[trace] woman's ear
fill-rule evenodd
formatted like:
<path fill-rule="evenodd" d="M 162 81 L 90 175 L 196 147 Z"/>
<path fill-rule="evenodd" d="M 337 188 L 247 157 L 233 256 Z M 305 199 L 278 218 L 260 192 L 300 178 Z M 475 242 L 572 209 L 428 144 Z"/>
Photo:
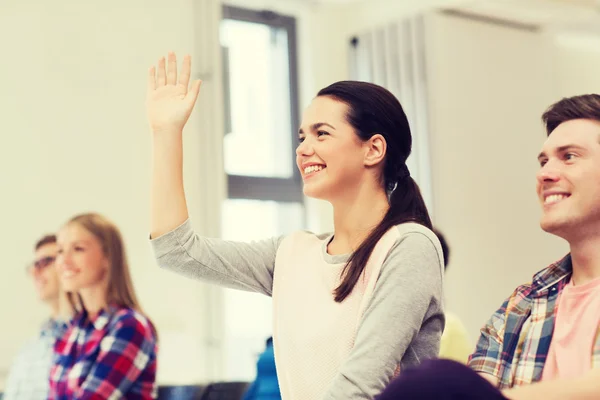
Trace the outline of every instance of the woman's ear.
<path fill-rule="evenodd" d="M 369 167 L 374 166 L 378 164 L 384 160 L 387 148 L 387 144 L 385 138 L 380 134 L 375 134 L 368 140 L 364 144 L 365 150 L 364 165 Z"/>
<path fill-rule="evenodd" d="M 104 271 L 109 271 L 110 267 L 110 262 L 109 258 L 105 256 L 104 259 L 103 264 L 103 268 L 106 270 Z"/>

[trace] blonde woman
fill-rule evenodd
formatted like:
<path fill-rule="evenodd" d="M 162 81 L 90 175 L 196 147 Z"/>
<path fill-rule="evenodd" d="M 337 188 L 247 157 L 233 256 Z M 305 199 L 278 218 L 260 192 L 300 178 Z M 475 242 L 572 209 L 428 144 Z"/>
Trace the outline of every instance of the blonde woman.
<path fill-rule="evenodd" d="M 99 214 L 82 214 L 71 219 L 58 233 L 58 253 L 56 261 L 63 288 L 70 293 L 70 299 L 77 312 L 66 334 L 56 342 L 54 349 L 56 357 L 50 376 L 50 399 L 112 399 L 116 398 L 139 399 L 155 398 L 156 388 L 155 383 L 157 344 L 157 337 L 152 323 L 142 312 L 134 291 L 121 235 L 117 227 Z"/>

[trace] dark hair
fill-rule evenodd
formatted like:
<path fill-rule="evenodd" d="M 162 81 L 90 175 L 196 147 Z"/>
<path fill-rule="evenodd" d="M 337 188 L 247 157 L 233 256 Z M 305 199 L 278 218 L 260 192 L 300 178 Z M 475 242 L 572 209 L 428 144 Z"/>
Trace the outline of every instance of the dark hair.
<path fill-rule="evenodd" d="M 586 94 L 562 99 L 549 107 L 542 115 L 542 120 L 546 128 L 548 137 L 552 132 L 557 127 L 562 123 L 570 120 L 579 119 L 590 119 L 600 121 L 600 95 L 596 94 Z"/>
<path fill-rule="evenodd" d="M 52 234 L 49 234 L 44 236 L 36 242 L 35 247 L 35 251 L 36 251 L 40 248 L 48 244 L 53 244 L 57 242 L 57 240 L 56 235 Z"/>
<path fill-rule="evenodd" d="M 370 83 L 354 81 L 339 81 L 321 90 L 316 96 L 326 96 L 346 104 L 348 108 L 346 119 L 361 140 L 366 141 L 376 134 L 380 134 L 386 139 L 387 149 L 383 169 L 382 184 L 389 195 L 390 207 L 383 219 L 353 253 L 350 257 L 342 273 L 342 281 L 334 292 L 336 302 L 341 302 L 351 293 L 361 274 L 374 248 L 383 235 L 394 226 L 409 221 L 419 223 L 431 229 L 432 225 L 427 209 L 417 184 L 410 176 L 406 163 L 412 147 L 412 138 L 408 120 L 400 103 L 392 93 L 380 86 Z"/>
<path fill-rule="evenodd" d="M 446 240 L 443 234 L 438 230 L 434 228 L 433 231 L 436 235 L 440 243 L 442 250 L 444 261 L 444 269 L 448 266 L 450 254 L 450 249 Z"/>

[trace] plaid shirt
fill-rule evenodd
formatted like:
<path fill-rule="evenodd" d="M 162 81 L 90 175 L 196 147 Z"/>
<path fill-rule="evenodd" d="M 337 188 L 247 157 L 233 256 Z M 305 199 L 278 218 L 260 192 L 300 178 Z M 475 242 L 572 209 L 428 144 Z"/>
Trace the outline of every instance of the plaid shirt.
<path fill-rule="evenodd" d="M 481 331 L 481 335 L 474 354 L 470 357 L 469 366 L 476 371 L 488 373 L 498 378 L 500 389 L 529 384 L 540 381 L 552 338 L 559 296 L 565 286 L 569 282 L 572 272 L 571 258 L 569 254 L 565 258 L 534 275 L 532 283 L 518 287 L 494 314 Z M 600 368 L 600 326 L 590 356 L 593 368 Z"/>
<path fill-rule="evenodd" d="M 143 316 L 132 309 L 120 307 L 111 307 L 107 310 L 101 311 L 97 317 L 91 320 L 85 312 L 75 317 L 67 333 L 56 342 L 54 349 L 57 357 L 50 373 L 50 390 L 49 399 L 63 400 L 70 399 L 150 399 L 155 398 L 157 389 L 155 384 L 157 347 L 156 339 L 149 321 Z"/>
<path fill-rule="evenodd" d="M 63 322 L 50 319 L 42 327 L 40 336 L 28 344 L 20 351 L 12 365 L 5 386 L 4 400 L 37 400 L 47 398 L 49 386 L 48 383 L 49 372 L 53 362 L 53 347 L 56 340 L 62 336 L 67 329 L 67 324 Z"/>

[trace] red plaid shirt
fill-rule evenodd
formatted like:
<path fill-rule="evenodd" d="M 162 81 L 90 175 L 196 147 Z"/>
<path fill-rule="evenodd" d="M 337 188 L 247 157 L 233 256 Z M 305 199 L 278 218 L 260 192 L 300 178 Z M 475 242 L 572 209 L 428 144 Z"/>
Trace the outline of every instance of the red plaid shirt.
<path fill-rule="evenodd" d="M 156 387 L 155 382 L 157 345 L 153 330 L 148 320 L 139 313 L 129 308 L 112 307 L 100 312 L 96 318 L 89 319 L 87 313 L 82 313 L 75 317 L 65 335 L 56 341 L 54 348 L 56 358 L 50 374 L 50 387 L 49 400 L 78 399 L 151 399 L 156 397 Z"/>

